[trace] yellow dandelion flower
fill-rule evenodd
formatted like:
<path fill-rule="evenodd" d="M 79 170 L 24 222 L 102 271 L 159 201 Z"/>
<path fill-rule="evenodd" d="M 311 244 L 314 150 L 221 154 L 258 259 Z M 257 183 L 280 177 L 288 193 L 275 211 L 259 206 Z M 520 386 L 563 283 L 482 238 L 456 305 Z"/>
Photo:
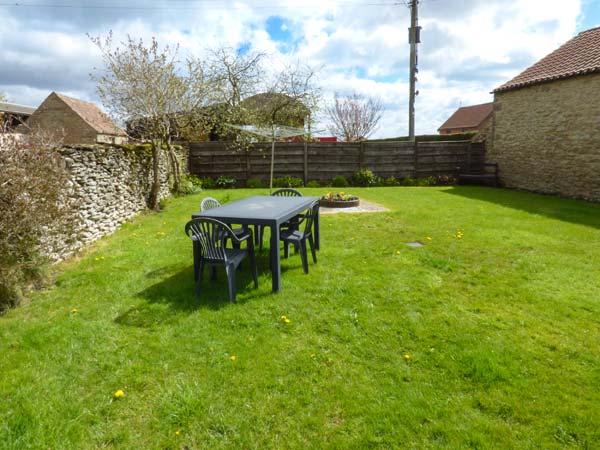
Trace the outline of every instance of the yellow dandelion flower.
<path fill-rule="evenodd" d="M 78 312 L 77 308 L 73 308 L 71 311 L 71 313 L 77 313 Z"/>
<path fill-rule="evenodd" d="M 287 316 L 283 315 L 280 318 L 280 319 L 283 323 L 287 324 L 291 323 L 291 321 Z"/>
<path fill-rule="evenodd" d="M 175 433 L 178 437 L 179 436 L 181 435 L 181 430 L 176 430 Z"/>
<path fill-rule="evenodd" d="M 407 353 L 405 355 L 404 353 L 404 358 L 407 362 L 408 361 L 411 359 L 411 355 Z"/>
<path fill-rule="evenodd" d="M 396 253 L 396 255 L 400 255 L 401 254 L 400 250 L 397 250 Z"/>
<path fill-rule="evenodd" d="M 431 241 L 432 239 L 432 237 L 429 237 L 429 236 L 425 238 L 426 240 Z"/>
<path fill-rule="evenodd" d="M 116 391 L 113 396 L 116 400 L 117 399 L 124 397 L 125 394 L 123 390 L 120 389 Z"/>
<path fill-rule="evenodd" d="M 232 355 L 228 358 L 232 361 L 236 361 L 237 358 L 236 355 Z"/>

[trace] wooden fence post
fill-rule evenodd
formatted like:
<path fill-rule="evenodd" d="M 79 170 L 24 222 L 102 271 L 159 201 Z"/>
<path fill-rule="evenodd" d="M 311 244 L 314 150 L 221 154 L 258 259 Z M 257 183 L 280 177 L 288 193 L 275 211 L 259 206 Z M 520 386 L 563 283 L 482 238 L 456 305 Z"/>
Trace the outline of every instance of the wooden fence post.
<path fill-rule="evenodd" d="M 304 175 L 304 184 L 306 185 L 308 182 L 308 142 L 306 138 L 304 141 L 304 157 L 303 161 L 304 165 L 303 169 Z"/>
<path fill-rule="evenodd" d="M 414 161 L 413 174 L 413 178 L 418 178 L 418 165 L 419 151 L 418 142 L 415 138 L 413 145 Z"/>
<path fill-rule="evenodd" d="M 359 169 L 360 171 L 363 167 L 364 157 L 364 141 L 361 140 L 360 142 L 359 153 L 359 159 L 358 163 Z"/>

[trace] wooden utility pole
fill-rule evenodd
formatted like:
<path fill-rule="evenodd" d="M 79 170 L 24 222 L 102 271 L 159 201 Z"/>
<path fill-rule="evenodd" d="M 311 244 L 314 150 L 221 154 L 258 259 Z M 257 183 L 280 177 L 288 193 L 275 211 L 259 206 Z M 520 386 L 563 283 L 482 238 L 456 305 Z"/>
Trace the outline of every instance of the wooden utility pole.
<path fill-rule="evenodd" d="M 409 103 L 409 140 L 415 140 L 415 98 L 417 94 L 415 86 L 416 85 L 417 61 L 417 45 L 420 41 L 420 28 L 418 25 L 418 0 L 411 0 L 410 9 L 411 7 L 411 26 L 409 30 L 410 58 Z"/>

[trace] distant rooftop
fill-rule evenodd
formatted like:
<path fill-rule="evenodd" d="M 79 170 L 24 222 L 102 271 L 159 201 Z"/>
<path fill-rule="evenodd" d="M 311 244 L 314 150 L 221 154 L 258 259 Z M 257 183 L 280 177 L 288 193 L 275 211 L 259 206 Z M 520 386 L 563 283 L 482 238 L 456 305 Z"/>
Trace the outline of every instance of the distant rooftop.
<path fill-rule="evenodd" d="M 600 72 L 600 26 L 582 32 L 517 76 L 494 90 L 495 93 L 518 89 L 529 85 L 591 73 Z"/>
<path fill-rule="evenodd" d="M 487 103 L 483 104 L 461 107 L 452 114 L 443 125 L 440 126 L 438 130 L 471 128 L 478 127 L 483 121 L 489 117 L 493 110 L 493 103 Z"/>
<path fill-rule="evenodd" d="M 97 132 L 101 134 L 120 135 L 126 135 L 126 133 L 120 128 L 104 113 L 93 103 L 81 100 L 62 94 L 54 92 L 55 95 L 65 103 L 77 114 Z"/>
<path fill-rule="evenodd" d="M 31 115 L 37 108 L 32 107 L 15 104 L 3 102 L 0 102 L 0 112 L 5 113 L 10 113 L 24 115 Z"/>

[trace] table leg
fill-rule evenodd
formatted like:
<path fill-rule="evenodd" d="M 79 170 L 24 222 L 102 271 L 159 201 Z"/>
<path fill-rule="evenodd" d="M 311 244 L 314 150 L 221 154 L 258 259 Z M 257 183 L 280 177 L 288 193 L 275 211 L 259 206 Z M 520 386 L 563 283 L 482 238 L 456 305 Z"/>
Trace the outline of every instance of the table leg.
<path fill-rule="evenodd" d="M 280 238 L 278 225 L 274 225 L 269 228 L 271 228 L 270 247 L 270 257 L 272 277 L 272 291 L 277 293 L 280 289 L 281 285 L 280 281 L 281 277 L 280 255 L 279 246 L 279 242 Z"/>

